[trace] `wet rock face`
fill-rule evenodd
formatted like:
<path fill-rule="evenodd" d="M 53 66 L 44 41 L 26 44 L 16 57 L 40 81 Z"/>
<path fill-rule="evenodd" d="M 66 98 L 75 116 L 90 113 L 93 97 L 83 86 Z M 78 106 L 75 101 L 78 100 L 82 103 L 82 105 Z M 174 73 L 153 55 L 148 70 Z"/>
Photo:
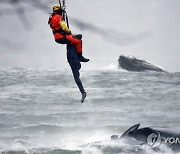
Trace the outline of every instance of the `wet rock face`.
<path fill-rule="evenodd" d="M 144 60 L 142 60 L 132 56 L 125 56 L 121 55 L 118 60 L 119 66 L 120 67 L 123 69 L 130 71 L 134 71 L 137 72 L 149 70 L 154 71 L 161 72 L 165 72 L 165 70 L 159 67 Z"/>

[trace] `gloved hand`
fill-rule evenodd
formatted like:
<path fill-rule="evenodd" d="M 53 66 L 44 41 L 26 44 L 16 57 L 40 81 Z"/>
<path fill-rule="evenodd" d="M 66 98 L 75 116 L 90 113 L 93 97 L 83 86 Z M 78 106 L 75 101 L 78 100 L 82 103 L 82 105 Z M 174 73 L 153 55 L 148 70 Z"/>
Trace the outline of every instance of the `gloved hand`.
<path fill-rule="evenodd" d="M 77 34 L 73 36 L 81 40 L 82 38 L 82 34 Z"/>
<path fill-rule="evenodd" d="M 69 35 L 73 34 L 72 33 L 71 30 L 69 32 L 65 32 Z"/>

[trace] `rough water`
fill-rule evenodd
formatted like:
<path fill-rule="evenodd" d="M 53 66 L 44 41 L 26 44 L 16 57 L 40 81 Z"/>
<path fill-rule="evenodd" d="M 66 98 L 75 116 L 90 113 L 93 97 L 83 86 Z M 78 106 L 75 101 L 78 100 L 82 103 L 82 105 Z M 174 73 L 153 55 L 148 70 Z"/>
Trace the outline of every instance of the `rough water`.
<path fill-rule="evenodd" d="M 129 141 L 121 141 L 117 143 L 110 141 L 110 136 L 114 134 L 120 135 L 127 129 L 134 124 L 141 123 L 141 127 L 150 126 L 170 129 L 180 129 L 180 73 L 168 73 L 146 72 L 139 73 L 122 71 L 117 69 L 113 70 L 108 69 L 98 70 L 82 71 L 81 76 L 87 92 L 88 96 L 84 104 L 79 103 L 81 96 L 75 84 L 70 70 L 62 71 L 55 69 L 36 69 L 14 68 L 0 68 L 0 152 L 4 154 L 80 154 L 107 154 L 122 153 L 126 154 L 133 153 L 140 153 L 144 154 L 148 153 L 174 153 L 169 149 L 164 147 L 161 152 L 156 152 L 147 146 L 141 146 L 129 143 Z"/>

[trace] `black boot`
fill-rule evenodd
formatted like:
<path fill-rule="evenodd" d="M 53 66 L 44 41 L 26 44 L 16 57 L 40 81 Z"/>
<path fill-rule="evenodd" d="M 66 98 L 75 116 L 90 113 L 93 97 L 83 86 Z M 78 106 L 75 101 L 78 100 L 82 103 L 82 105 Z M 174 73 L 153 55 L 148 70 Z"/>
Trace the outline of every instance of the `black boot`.
<path fill-rule="evenodd" d="M 82 52 L 81 54 L 78 54 L 78 59 L 82 62 L 88 62 L 90 60 L 82 56 Z"/>
<path fill-rule="evenodd" d="M 87 95 L 85 91 L 83 94 L 82 92 L 82 96 L 81 103 L 83 103 Z"/>

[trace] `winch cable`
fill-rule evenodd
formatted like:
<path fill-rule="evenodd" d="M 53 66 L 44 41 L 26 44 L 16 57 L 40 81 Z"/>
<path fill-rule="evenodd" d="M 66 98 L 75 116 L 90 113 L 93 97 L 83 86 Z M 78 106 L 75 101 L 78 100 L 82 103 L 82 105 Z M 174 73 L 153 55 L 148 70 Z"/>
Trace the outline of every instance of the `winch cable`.
<path fill-rule="evenodd" d="M 69 28 L 70 27 L 69 24 L 68 16 L 66 10 L 66 1 L 64 0 L 62 0 L 62 2 L 61 4 L 61 0 L 58 0 L 60 5 L 60 7 L 62 7 L 64 11 L 63 12 L 62 16 L 64 21 L 67 23 L 67 27 Z"/>

